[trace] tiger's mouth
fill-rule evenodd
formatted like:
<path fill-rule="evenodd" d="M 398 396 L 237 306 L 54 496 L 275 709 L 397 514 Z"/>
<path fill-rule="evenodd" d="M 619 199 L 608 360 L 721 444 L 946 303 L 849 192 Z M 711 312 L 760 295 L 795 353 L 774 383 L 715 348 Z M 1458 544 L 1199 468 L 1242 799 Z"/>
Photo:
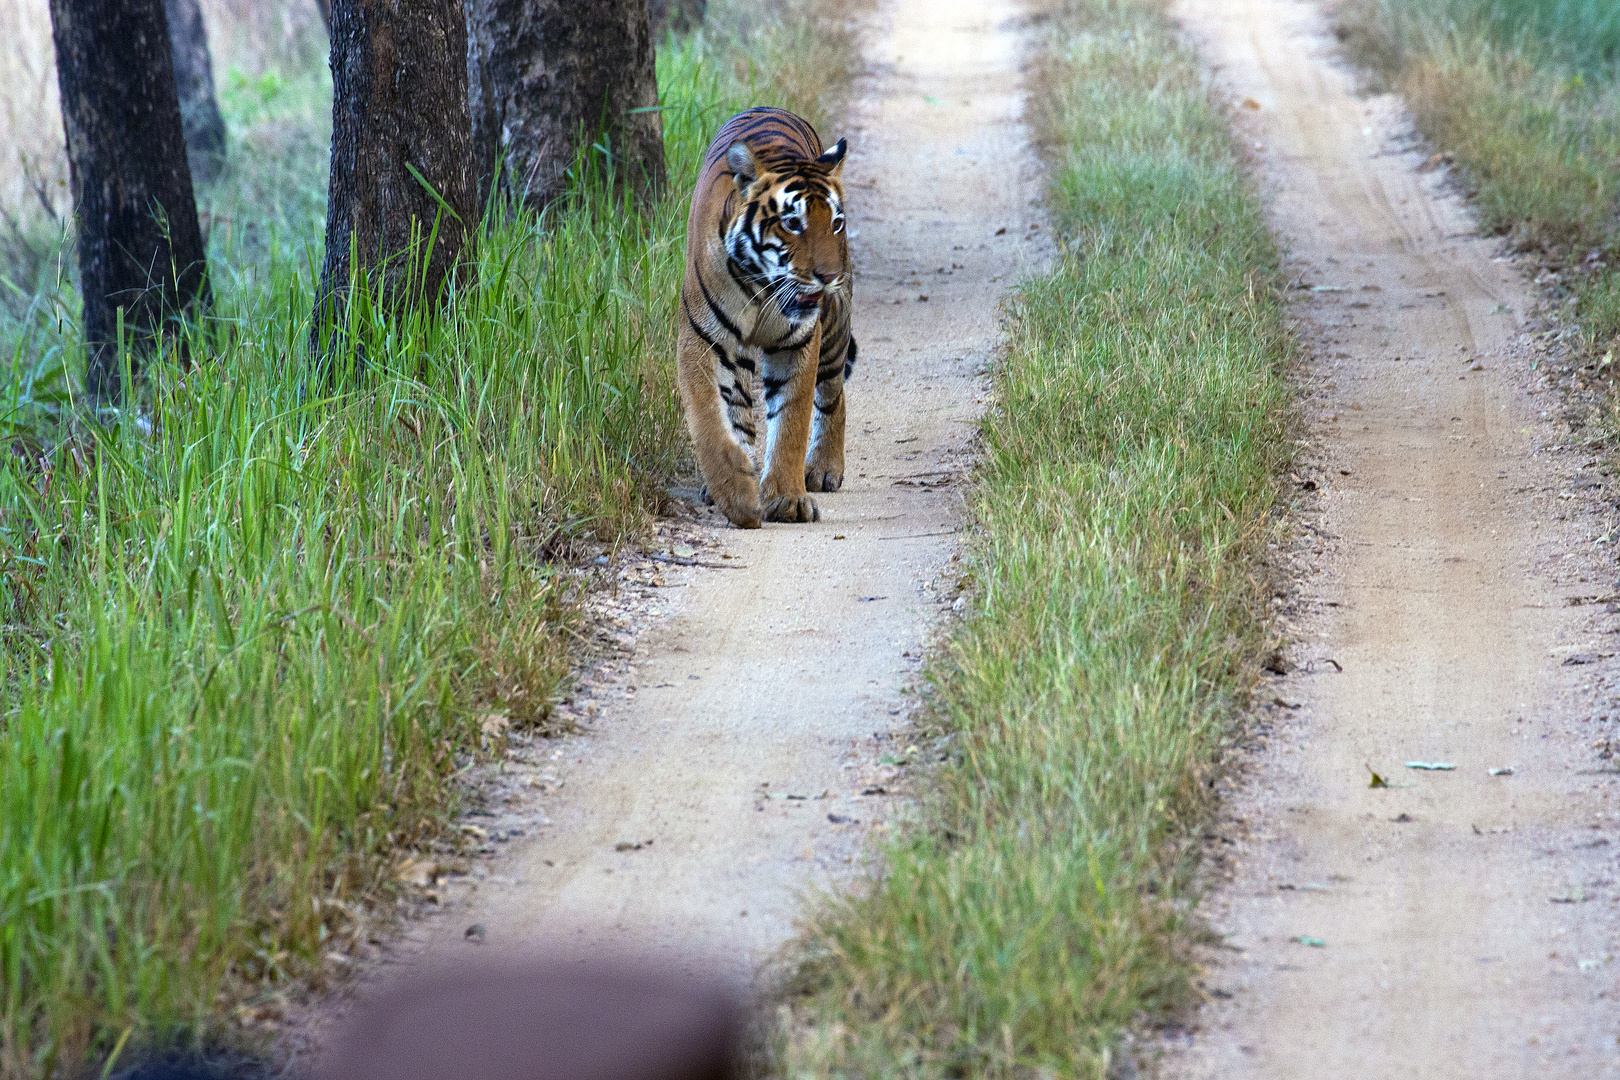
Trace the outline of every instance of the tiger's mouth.
<path fill-rule="evenodd" d="M 804 315 L 819 310 L 824 290 L 818 288 L 811 290 L 800 287 L 794 291 L 791 297 L 787 298 L 786 306 L 790 314 Z"/>

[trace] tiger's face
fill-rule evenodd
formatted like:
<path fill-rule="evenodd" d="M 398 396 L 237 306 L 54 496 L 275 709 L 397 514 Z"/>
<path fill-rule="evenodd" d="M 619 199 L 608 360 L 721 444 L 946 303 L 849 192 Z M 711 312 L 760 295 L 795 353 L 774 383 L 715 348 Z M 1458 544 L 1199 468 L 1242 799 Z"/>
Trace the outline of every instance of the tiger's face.
<path fill-rule="evenodd" d="M 847 291 L 850 281 L 848 249 L 840 174 L 847 143 L 842 140 L 815 160 L 762 162 L 741 142 L 731 145 L 726 158 L 744 202 L 726 232 L 725 244 L 734 274 L 766 305 L 773 306 L 794 323 L 816 319 L 826 294 Z"/>

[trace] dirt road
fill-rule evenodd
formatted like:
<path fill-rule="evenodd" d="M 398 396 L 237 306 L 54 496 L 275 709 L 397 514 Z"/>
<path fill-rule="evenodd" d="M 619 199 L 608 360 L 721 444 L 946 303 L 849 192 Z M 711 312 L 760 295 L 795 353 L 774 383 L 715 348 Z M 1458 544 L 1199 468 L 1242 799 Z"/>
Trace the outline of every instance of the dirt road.
<path fill-rule="evenodd" d="M 1494 241 L 1480 238 L 1440 172 L 1426 172 L 1397 99 L 1359 97 L 1317 6 L 1292 0 L 1182 0 L 1178 13 L 1233 98 L 1269 195 L 1308 349 L 1302 368 L 1313 494 L 1302 507 L 1304 571 L 1292 614 L 1291 674 L 1267 688 L 1259 749 L 1219 831 L 1231 877 L 1204 906 L 1228 946 L 1213 952 L 1204 985 L 1211 998 L 1195 1031 L 1169 1049 L 1168 1075 L 1191 1077 L 1620 1077 L 1619 775 L 1590 745 L 1615 733 L 1615 543 L 1600 521 L 1608 459 L 1562 422 L 1556 392 L 1544 392 L 1546 358 L 1521 331 L 1535 298 Z M 1454 763 L 1449 772 L 1404 767 L 1415 761 Z M 1370 789 L 1369 765 L 1392 785 Z"/>
<path fill-rule="evenodd" d="M 1000 296 L 1028 264 L 1046 251 L 1032 206 L 1040 178 L 1022 125 L 1021 42 L 1011 3 L 970 0 L 892 0 L 881 7 L 867 39 L 870 73 L 849 132 L 850 148 L 846 176 L 857 274 L 854 325 L 861 357 L 850 387 L 850 468 L 843 491 L 819 497 L 822 521 L 746 532 L 723 526 L 686 538 L 703 567 L 647 566 L 643 580 L 662 582 L 639 593 L 655 602 L 623 678 L 590 686 L 575 708 L 594 717 L 584 735 L 545 745 L 512 766 L 548 793 L 521 800 L 488 829 L 526 833 L 482 880 L 446 884 L 449 911 L 420 928 L 412 962 L 533 947 L 646 952 L 746 976 L 790 935 L 809 889 L 842 886 L 858 868 L 864 839 L 894 812 L 882 764 L 928 636 L 951 599 L 963 471 L 987 387 L 982 375 L 998 340 Z M 473 925 L 483 928 L 481 945 L 465 937 Z"/>

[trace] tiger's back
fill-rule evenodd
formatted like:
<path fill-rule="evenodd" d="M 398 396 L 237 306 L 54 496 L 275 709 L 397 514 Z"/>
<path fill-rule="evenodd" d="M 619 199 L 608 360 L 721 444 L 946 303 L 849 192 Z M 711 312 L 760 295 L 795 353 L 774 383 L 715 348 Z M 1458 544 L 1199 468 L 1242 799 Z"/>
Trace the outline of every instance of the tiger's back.
<path fill-rule="evenodd" d="M 837 491 L 844 477 L 845 380 L 852 371 L 857 348 L 849 326 L 852 289 L 841 179 L 845 140 L 827 150 L 809 123 L 784 109 L 756 108 L 734 116 L 723 126 L 706 153 L 692 197 L 679 328 L 679 381 L 686 414 L 710 496 L 733 523 L 754 528 L 763 520 L 810 521 L 820 516 L 809 491 Z M 767 428 L 764 477 L 757 480 L 753 469 L 755 380 L 763 375 Z"/>

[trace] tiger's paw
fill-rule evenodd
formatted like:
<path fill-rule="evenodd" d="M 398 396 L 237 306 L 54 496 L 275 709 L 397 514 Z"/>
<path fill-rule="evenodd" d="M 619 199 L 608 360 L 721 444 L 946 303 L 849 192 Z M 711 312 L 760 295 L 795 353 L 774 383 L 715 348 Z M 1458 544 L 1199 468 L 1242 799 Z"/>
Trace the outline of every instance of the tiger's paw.
<path fill-rule="evenodd" d="M 751 461 L 745 452 L 733 443 L 725 447 L 718 460 L 705 462 L 704 474 L 706 482 L 701 497 L 714 506 L 733 524 L 741 528 L 752 529 L 761 527 L 760 485 Z"/>
<path fill-rule="evenodd" d="M 745 529 L 759 529 L 764 521 L 757 499 L 732 499 L 716 498 L 714 504 L 734 526 Z"/>
<path fill-rule="evenodd" d="M 764 509 L 765 520 L 776 522 L 805 523 L 819 521 L 820 513 L 815 501 L 808 494 L 785 494 L 768 500 Z"/>
<path fill-rule="evenodd" d="M 734 526 L 746 529 L 760 528 L 762 524 L 758 485 L 751 473 L 738 472 L 727 483 L 706 485 L 709 499 Z"/>
<path fill-rule="evenodd" d="M 835 492 L 841 488 L 843 481 L 842 470 L 823 470 L 812 467 L 807 469 L 805 476 L 806 489 L 810 491 Z"/>

